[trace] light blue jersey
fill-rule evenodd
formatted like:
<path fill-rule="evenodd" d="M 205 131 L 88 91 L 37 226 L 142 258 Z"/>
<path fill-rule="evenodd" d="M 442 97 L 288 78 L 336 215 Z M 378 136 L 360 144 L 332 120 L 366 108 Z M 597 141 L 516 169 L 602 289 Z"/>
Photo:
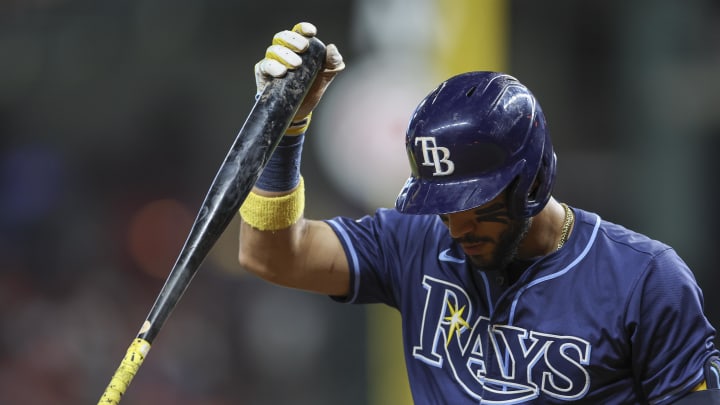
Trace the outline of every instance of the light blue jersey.
<path fill-rule="evenodd" d="M 561 404 L 576 401 L 595 404 L 669 403 L 684 395 L 703 380 L 704 361 L 718 352 L 713 343 L 715 332 L 703 313 L 703 296 L 690 270 L 671 247 L 601 219 L 595 214 L 574 208 L 576 221 L 570 238 L 563 248 L 532 263 L 512 286 L 495 274 L 476 270 L 465 258 L 463 251 L 450 237 L 444 224 L 435 216 L 406 215 L 383 208 L 374 215 L 359 219 L 337 218 L 327 221 L 338 235 L 344 247 L 351 270 L 351 294 L 343 300 L 350 303 L 386 303 L 401 312 L 406 363 L 413 397 L 416 404 Z"/>

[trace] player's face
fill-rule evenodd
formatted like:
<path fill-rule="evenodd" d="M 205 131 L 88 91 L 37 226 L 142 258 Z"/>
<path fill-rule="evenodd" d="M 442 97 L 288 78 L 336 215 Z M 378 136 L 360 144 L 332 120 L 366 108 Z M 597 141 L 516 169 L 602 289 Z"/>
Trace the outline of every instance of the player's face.
<path fill-rule="evenodd" d="M 477 267 L 483 270 L 502 270 L 512 261 L 517 258 L 518 249 L 530 226 L 530 219 L 514 220 L 510 218 L 505 205 L 503 199 L 496 199 L 485 205 L 469 210 L 456 213 L 440 215 L 441 220 L 448 228 L 451 237 L 460 244 L 470 261 Z"/>

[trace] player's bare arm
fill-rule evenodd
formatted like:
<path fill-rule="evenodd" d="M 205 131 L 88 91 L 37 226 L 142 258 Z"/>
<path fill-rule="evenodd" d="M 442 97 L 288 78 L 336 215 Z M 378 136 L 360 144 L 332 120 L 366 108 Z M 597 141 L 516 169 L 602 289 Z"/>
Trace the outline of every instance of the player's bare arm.
<path fill-rule="evenodd" d="M 245 269 L 270 282 L 288 287 L 330 295 L 343 296 L 347 294 L 349 289 L 349 273 L 347 260 L 337 236 L 327 224 L 321 221 L 301 219 L 288 228 L 276 231 L 259 231 L 241 220 L 239 257 L 240 265 Z"/>
<path fill-rule="evenodd" d="M 344 69 L 344 62 L 336 47 L 331 44 L 326 47 L 326 58 L 323 68 L 306 95 L 286 133 L 250 195 L 241 209 L 241 227 L 239 245 L 239 262 L 243 268 L 270 282 L 288 287 L 339 296 L 346 295 L 349 290 L 349 267 L 344 251 L 334 231 L 324 222 L 305 219 L 303 215 L 304 207 L 304 183 L 299 170 L 304 137 L 311 120 L 312 112 L 336 74 Z M 308 23 L 298 23 L 292 30 L 282 31 L 276 34 L 263 59 L 254 66 L 258 95 L 269 81 L 285 75 L 288 70 L 299 67 L 303 60 L 298 56 L 308 48 L 310 38 L 316 35 L 316 27 Z"/>

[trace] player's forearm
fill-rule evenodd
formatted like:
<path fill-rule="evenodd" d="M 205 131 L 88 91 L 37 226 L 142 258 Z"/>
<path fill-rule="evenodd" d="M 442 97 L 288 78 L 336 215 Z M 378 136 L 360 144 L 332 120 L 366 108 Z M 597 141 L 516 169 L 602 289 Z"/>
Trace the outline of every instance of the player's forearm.
<path fill-rule="evenodd" d="M 304 183 L 300 182 L 297 186 L 288 191 L 269 191 L 255 186 L 240 210 L 241 224 L 239 246 L 239 260 L 242 267 L 255 274 L 272 282 L 285 285 L 280 276 L 289 269 L 295 267 L 294 263 L 297 259 L 297 247 L 300 243 L 299 239 L 302 232 L 297 231 L 303 227 L 304 195 Z"/>
<path fill-rule="evenodd" d="M 301 220 L 287 228 L 273 231 L 262 231 L 248 224 L 245 220 L 241 220 L 239 243 L 239 263 L 242 268 L 272 283 L 287 286 L 291 286 L 290 276 L 293 269 L 297 268 L 296 264 L 299 260 L 297 252 L 299 229 L 303 226 Z"/>
<path fill-rule="evenodd" d="M 239 262 L 244 269 L 269 282 L 284 286 L 328 295 L 343 296 L 348 294 L 350 285 L 349 266 L 340 242 L 330 227 L 325 222 L 308 220 L 300 218 L 297 222 L 286 228 L 274 231 L 262 231 L 241 220 L 239 247 Z M 313 254 L 313 252 L 324 252 L 321 254 Z"/>

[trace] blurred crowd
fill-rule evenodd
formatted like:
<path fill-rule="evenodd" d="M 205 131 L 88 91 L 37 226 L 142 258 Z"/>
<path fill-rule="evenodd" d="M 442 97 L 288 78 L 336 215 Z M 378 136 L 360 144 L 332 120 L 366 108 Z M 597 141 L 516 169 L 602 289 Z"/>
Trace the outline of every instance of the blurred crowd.
<path fill-rule="evenodd" d="M 2 2 L 0 6 L 0 144 L 0 404 L 95 404 L 101 395 L 139 329 L 170 270 L 214 174 L 250 108 L 254 96 L 253 59 L 260 57 L 275 26 L 250 38 L 248 7 L 232 2 L 100 2 L 76 0 Z M 236 263 L 237 223 L 231 224 L 155 341 L 147 358 L 123 400 L 123 404 L 162 404 L 195 405 L 302 403 L 365 403 L 364 312 L 331 304 L 328 298 L 279 289 L 245 276 Z"/>

